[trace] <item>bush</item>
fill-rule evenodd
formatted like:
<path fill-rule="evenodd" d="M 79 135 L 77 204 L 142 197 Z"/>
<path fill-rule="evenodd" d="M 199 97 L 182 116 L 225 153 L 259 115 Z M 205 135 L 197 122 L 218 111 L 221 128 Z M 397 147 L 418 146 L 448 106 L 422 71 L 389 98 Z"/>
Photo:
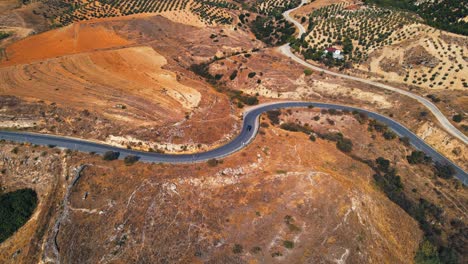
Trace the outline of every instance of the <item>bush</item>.
<path fill-rule="evenodd" d="M 124 158 L 124 163 L 127 165 L 131 165 L 137 162 L 140 158 L 140 157 L 133 155 L 129 155 Z"/>
<path fill-rule="evenodd" d="M 280 125 L 280 128 L 286 130 L 294 132 L 302 132 L 308 134 L 312 132 L 309 128 L 305 127 L 302 126 L 295 123 L 284 123 Z"/>
<path fill-rule="evenodd" d="M 237 76 L 238 71 L 236 70 L 234 70 L 230 76 L 231 77 L 229 77 L 231 81 L 235 79 Z"/>
<path fill-rule="evenodd" d="M 215 77 L 212 76 L 209 72 L 209 64 L 207 63 L 202 63 L 200 64 L 194 64 L 190 66 L 190 70 L 194 72 L 196 74 L 206 79 L 209 83 L 214 84 L 216 81 Z M 222 75 L 221 76 L 222 78 Z"/>
<path fill-rule="evenodd" d="M 425 239 L 419 246 L 419 248 L 416 254 L 414 259 L 416 264 L 440 263 L 440 259 L 439 259 L 437 247 L 435 246 L 429 241 Z"/>
<path fill-rule="evenodd" d="M 348 153 L 352 151 L 352 149 L 353 145 L 351 140 L 347 138 L 343 138 L 339 140 L 338 140 L 336 144 L 337 148 L 342 151 L 346 153 Z"/>
<path fill-rule="evenodd" d="M 234 252 L 232 253 L 239 254 L 243 252 L 243 249 L 242 245 L 238 244 L 235 244 L 233 247 L 232 251 Z"/>
<path fill-rule="evenodd" d="M 426 96 L 431 99 L 434 103 L 437 103 L 441 101 L 436 95 L 430 94 Z"/>
<path fill-rule="evenodd" d="M 310 140 L 314 142 L 316 141 L 316 137 L 315 136 L 311 134 L 309 137 Z"/>
<path fill-rule="evenodd" d="M 248 78 L 252 78 L 255 77 L 256 73 L 257 72 L 251 72 L 248 74 Z"/>
<path fill-rule="evenodd" d="M 271 123 L 275 125 L 279 124 L 279 117 L 281 114 L 282 113 L 278 110 L 273 110 L 271 111 L 267 111 L 267 117 L 270 119 Z"/>
<path fill-rule="evenodd" d="M 361 124 L 364 124 L 368 119 L 368 115 L 366 113 L 355 111 L 353 111 L 353 115 L 356 120 Z"/>
<path fill-rule="evenodd" d="M 284 248 L 285 247 L 289 249 L 295 248 L 294 247 L 294 242 L 292 241 L 287 240 L 283 241 Z"/>
<path fill-rule="evenodd" d="M 338 133 L 333 133 L 319 134 L 319 136 L 323 139 L 336 142 L 343 139 L 343 135 L 341 133 L 337 132 Z"/>
<path fill-rule="evenodd" d="M 294 123 L 284 123 L 280 125 L 280 128 L 284 130 L 295 132 L 301 131 L 300 130 L 299 126 Z"/>
<path fill-rule="evenodd" d="M 239 99 L 241 102 L 247 105 L 257 105 L 259 101 L 257 97 L 255 96 L 241 96 Z"/>
<path fill-rule="evenodd" d="M 400 141 L 401 142 L 406 146 L 410 146 L 410 139 L 407 137 L 403 137 L 399 138 Z"/>
<path fill-rule="evenodd" d="M 421 151 L 412 151 L 411 155 L 407 156 L 407 159 L 410 164 L 416 164 L 427 163 L 431 161 L 431 158 Z"/>
<path fill-rule="evenodd" d="M 383 123 L 373 119 L 369 122 L 369 130 L 372 131 L 374 130 L 378 132 L 384 132 L 388 130 L 388 129 L 387 125 Z"/>
<path fill-rule="evenodd" d="M 452 119 L 453 121 L 458 123 L 462 121 L 463 120 L 463 116 L 461 114 L 457 114 L 453 116 Z"/>
<path fill-rule="evenodd" d="M 17 154 L 19 152 L 19 148 L 18 147 L 14 147 L 11 151 L 12 153 Z"/>
<path fill-rule="evenodd" d="M 121 153 L 112 151 L 108 151 L 106 152 L 105 152 L 103 156 L 103 160 L 111 161 L 114 160 L 118 159 L 120 155 L 120 154 Z"/>
<path fill-rule="evenodd" d="M 210 167 L 214 167 L 218 165 L 219 163 L 220 162 L 216 159 L 209 159 L 207 162 L 207 163 Z"/>
<path fill-rule="evenodd" d="M 12 34 L 13 33 L 7 32 L 1 32 L 0 30 L 0 40 L 10 37 Z"/>
<path fill-rule="evenodd" d="M 397 136 L 394 132 L 388 129 L 389 130 L 387 130 L 383 133 L 383 137 L 387 140 L 392 140 L 396 138 Z"/>
<path fill-rule="evenodd" d="M 312 70 L 307 68 L 308 69 L 304 69 L 304 74 L 307 76 L 309 76 L 313 74 L 313 71 Z"/>
<path fill-rule="evenodd" d="M 390 166 L 390 161 L 382 157 L 380 157 L 376 159 L 377 167 L 378 170 L 385 173 L 389 172 Z"/>
<path fill-rule="evenodd" d="M 257 246 L 254 246 L 250 251 L 252 252 L 250 253 L 256 254 L 262 251 L 261 247 Z"/>
<path fill-rule="evenodd" d="M 455 169 L 450 165 L 437 162 L 436 163 L 434 167 L 436 176 L 446 179 L 448 179 L 452 178 L 455 174 Z"/>
<path fill-rule="evenodd" d="M 37 195 L 35 191 L 31 189 L 22 189 L 0 195 L 0 243 L 4 241 L 9 237 L 15 233 L 19 228 L 25 224 L 33 213 L 37 205 L 38 200 Z"/>

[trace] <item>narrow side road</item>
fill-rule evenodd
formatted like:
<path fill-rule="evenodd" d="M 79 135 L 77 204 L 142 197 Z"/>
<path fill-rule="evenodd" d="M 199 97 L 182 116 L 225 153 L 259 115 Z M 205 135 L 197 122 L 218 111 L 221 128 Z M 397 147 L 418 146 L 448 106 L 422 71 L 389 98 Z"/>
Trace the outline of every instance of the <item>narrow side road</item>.
<path fill-rule="evenodd" d="M 389 90 L 409 97 L 416 100 L 427 108 L 436 118 L 444 129 L 453 136 L 461 140 L 464 144 L 468 144 L 468 137 L 466 136 L 453 125 L 450 122 L 440 110 L 429 100 L 423 97 L 401 89 L 373 81 L 331 71 L 308 63 L 293 53 L 288 43 L 279 48 L 282 53 L 296 62 L 310 69 L 334 76 L 359 82 L 383 89 Z M 306 31 L 302 24 L 301 24 L 290 16 L 290 13 L 299 8 L 309 1 L 307 0 L 302 0 L 301 4 L 295 8 L 284 12 L 283 15 L 286 20 L 293 23 L 298 29 L 298 37 L 302 36 Z"/>

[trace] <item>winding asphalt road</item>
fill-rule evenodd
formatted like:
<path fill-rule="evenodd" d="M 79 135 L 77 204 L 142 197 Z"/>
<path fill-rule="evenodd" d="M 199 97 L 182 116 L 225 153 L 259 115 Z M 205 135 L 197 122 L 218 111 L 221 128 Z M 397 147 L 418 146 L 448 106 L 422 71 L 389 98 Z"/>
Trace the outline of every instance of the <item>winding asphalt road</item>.
<path fill-rule="evenodd" d="M 266 111 L 283 108 L 304 107 L 312 106 L 327 109 L 357 111 L 365 113 L 370 117 L 384 123 L 401 137 L 408 137 L 412 145 L 416 148 L 424 152 L 433 159 L 433 161 L 452 165 L 456 171 L 456 177 L 466 185 L 468 184 L 468 176 L 466 172 L 448 159 L 443 156 L 417 136 L 398 122 L 379 114 L 362 109 L 341 105 L 321 103 L 303 102 L 276 102 L 256 106 L 244 112 L 243 127 L 239 135 L 227 144 L 215 149 L 205 152 L 193 154 L 165 154 L 132 150 L 112 146 L 82 139 L 51 135 L 23 132 L 0 131 L 0 139 L 17 142 L 27 142 L 39 145 L 51 145 L 63 148 L 85 152 L 93 152 L 98 154 L 102 154 L 108 151 L 115 151 L 120 153 L 120 159 L 130 155 L 135 155 L 139 157 L 141 161 L 149 162 L 176 163 L 187 163 L 204 161 L 215 158 L 222 158 L 242 149 L 254 139 L 258 131 L 259 125 L 259 116 Z M 432 103 L 421 97 L 402 90 L 378 83 L 358 78 L 336 73 L 317 67 L 307 63 L 293 54 L 290 49 L 289 45 L 281 46 L 281 51 L 289 57 L 307 67 L 340 77 L 359 81 L 382 88 L 391 90 L 414 98 L 422 103 L 431 110 L 445 128 L 459 138 L 466 144 L 467 140 L 465 136 L 450 124 L 450 123 L 443 115 Z M 300 34 L 306 33 L 304 27 L 296 21 L 289 17 L 289 13 L 300 7 L 286 11 L 283 15 L 297 26 Z M 301 5 L 308 1 L 303 0 Z"/>
<path fill-rule="evenodd" d="M 280 51 L 286 56 L 298 63 L 308 68 L 325 73 L 330 75 L 363 83 L 402 94 L 416 100 L 427 108 L 436 118 L 444 129 L 453 136 L 461 140 L 464 144 L 468 144 L 468 137 L 466 136 L 454 126 L 450 122 L 440 110 L 429 100 L 423 97 L 401 89 L 380 83 L 356 77 L 334 72 L 308 63 L 293 53 L 288 43 L 280 47 Z M 307 32 L 303 25 L 291 17 L 290 13 L 299 8 L 309 1 L 305 0 L 302 0 L 301 4 L 296 8 L 288 10 L 283 13 L 284 18 L 294 24 L 298 30 L 298 37 Z"/>
<path fill-rule="evenodd" d="M 259 125 L 259 116 L 264 112 L 276 109 L 284 108 L 305 107 L 311 106 L 327 109 L 331 109 L 357 111 L 365 113 L 370 117 L 386 124 L 396 133 L 402 137 L 408 137 L 412 145 L 419 150 L 423 151 L 435 161 L 452 165 L 456 171 L 456 177 L 462 181 L 465 185 L 468 184 L 468 176 L 466 172 L 455 164 L 440 154 L 412 132 L 399 123 L 382 115 L 359 108 L 323 103 L 299 102 L 277 102 L 259 105 L 248 110 L 244 113 L 243 122 L 243 127 L 239 135 L 227 144 L 215 149 L 205 152 L 193 154 L 165 154 L 149 152 L 145 152 L 120 148 L 104 144 L 88 141 L 81 139 L 51 135 L 22 132 L 0 131 L 0 139 L 18 142 L 27 142 L 39 145 L 52 145 L 63 148 L 85 152 L 94 152 L 98 154 L 102 154 L 108 151 L 116 151 L 120 153 L 120 158 L 130 155 L 135 155 L 139 157 L 141 161 L 149 162 L 176 163 L 187 163 L 204 161 L 215 158 L 222 158 L 242 149 L 254 139 L 258 131 Z"/>

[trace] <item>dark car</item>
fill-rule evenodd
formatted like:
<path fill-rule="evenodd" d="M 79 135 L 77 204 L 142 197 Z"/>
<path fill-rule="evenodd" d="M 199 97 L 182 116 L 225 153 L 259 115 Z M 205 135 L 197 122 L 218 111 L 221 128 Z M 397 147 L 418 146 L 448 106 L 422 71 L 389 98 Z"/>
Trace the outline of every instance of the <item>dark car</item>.
<path fill-rule="evenodd" d="M 250 125 L 247 126 L 247 131 L 251 131 L 252 130 L 252 126 Z"/>

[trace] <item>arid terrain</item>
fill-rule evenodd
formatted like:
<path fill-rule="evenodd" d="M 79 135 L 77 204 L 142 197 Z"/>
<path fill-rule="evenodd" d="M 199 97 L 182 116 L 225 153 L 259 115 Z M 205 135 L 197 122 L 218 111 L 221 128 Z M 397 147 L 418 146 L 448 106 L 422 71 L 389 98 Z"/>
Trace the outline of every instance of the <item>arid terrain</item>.
<path fill-rule="evenodd" d="M 443 209 L 444 221 L 466 217 L 466 189 L 454 180 L 448 181 L 434 178 L 427 165 L 409 165 L 404 157 L 411 151 L 396 140 L 388 141 L 378 134 L 367 132 L 367 125 L 360 125 L 352 116 L 323 114 L 318 110 L 302 110 L 284 111 L 280 118 L 284 122 L 306 123 L 316 131 L 321 133 L 339 131 L 352 140 L 354 147 L 351 156 L 340 152 L 331 141 L 318 139 L 313 143 L 304 133 L 287 131 L 275 126 L 264 115 L 260 134 L 250 146 L 213 167 L 205 163 L 181 165 L 136 164 L 126 167 L 122 161 L 107 162 L 96 156 L 37 147 L 20 146 L 17 154 L 10 152 L 14 145 L 2 143 L 2 165 L 5 169 L 1 184 L 3 188 L 12 189 L 28 186 L 36 189 L 42 199 L 39 208 L 30 222 L 2 246 L 2 262 L 12 263 L 32 258 L 45 261 L 56 259 L 69 263 L 113 261 L 134 262 L 220 262 L 229 263 L 249 261 L 264 262 L 278 261 L 307 262 L 332 262 L 340 259 L 349 263 L 368 262 L 380 262 L 405 263 L 414 256 L 422 236 L 417 223 L 399 207 L 388 200 L 375 184 L 372 176 L 376 173 L 368 166 L 352 156 L 371 161 L 380 156 L 390 158 L 392 166 L 397 166 L 407 193 L 415 200 L 420 195 Z M 75 176 L 75 169 L 83 164 L 87 164 L 64 206 L 60 206 L 62 194 Z M 33 228 L 38 225 L 54 226 L 56 219 L 62 219 L 57 238 L 58 256 L 54 254 L 53 228 L 40 233 Z M 68 208 L 66 218 L 60 218 L 64 207 Z M 442 228 L 449 235 L 454 230 Z M 36 237 L 31 241 L 22 237 Z M 331 126 L 329 119 L 336 122 Z M 319 121 L 312 120 L 319 115 Z"/>
<path fill-rule="evenodd" d="M 291 14 L 308 30 L 302 38 L 294 38 L 295 26 L 284 19 L 281 13 L 300 4 L 298 0 L 224 1 L 183 0 L 113 1 L 52 0 L 22 1 L 0 1 L 0 75 L 0 131 L 31 132 L 75 138 L 130 149 L 169 154 L 191 154 L 212 150 L 231 141 L 243 130 L 256 130 L 244 126 L 245 112 L 258 104 L 285 101 L 308 101 L 352 106 L 375 112 L 399 122 L 464 171 L 468 171 L 468 146 L 447 131 L 425 106 L 405 95 L 307 68 L 284 55 L 277 46 L 289 43 L 299 57 L 323 68 L 385 83 L 430 99 L 445 116 L 464 134 L 468 134 L 467 59 L 467 37 L 435 28 L 424 23 L 423 18 L 412 12 L 367 5 L 357 0 L 310 1 Z M 39 203 L 28 221 L 0 245 L 0 263 L 466 263 L 468 193 L 462 182 L 445 174 L 449 168 L 436 164 L 382 124 L 358 112 L 329 110 L 310 107 L 270 111 L 261 115 L 257 134 L 236 153 L 206 161 L 181 164 L 143 162 L 136 157 L 121 159 L 49 145 L 44 146 L 0 140 L 0 196 L 22 189 L 34 190 Z M 340 63 L 318 53 L 329 47 L 344 49 L 350 42 L 353 47 Z"/>

